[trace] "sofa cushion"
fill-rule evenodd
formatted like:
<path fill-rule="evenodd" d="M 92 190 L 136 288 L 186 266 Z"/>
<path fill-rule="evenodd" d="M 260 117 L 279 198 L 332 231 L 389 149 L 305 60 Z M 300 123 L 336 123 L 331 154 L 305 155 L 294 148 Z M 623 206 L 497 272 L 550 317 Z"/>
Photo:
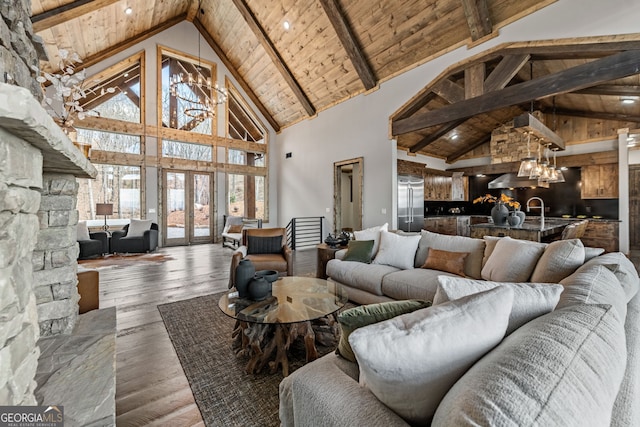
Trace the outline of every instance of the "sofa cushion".
<path fill-rule="evenodd" d="M 625 293 L 614 273 L 606 265 L 591 265 L 577 271 L 560 282 L 564 287 L 564 291 L 561 296 L 558 304 L 558 308 L 565 307 L 582 303 L 589 304 L 607 304 L 612 305 L 619 315 L 622 322 L 626 318 L 627 302 Z"/>
<path fill-rule="evenodd" d="M 553 242 L 546 246 L 542 255 L 536 265 L 531 277 L 531 282 L 553 283 L 557 283 L 574 272 L 579 267 L 584 263 L 585 255 L 584 246 L 580 239 L 567 239 Z"/>
<path fill-rule="evenodd" d="M 525 325 L 506 338 L 500 345 L 479 361 L 454 385 L 443 399 L 434 416 L 432 426 L 565 426 L 609 426 L 613 405 L 624 374 L 627 353 L 623 327 L 612 307 L 604 305 L 577 305 L 556 310 Z"/>
<path fill-rule="evenodd" d="M 354 231 L 355 240 L 374 240 L 374 244 L 372 253 L 372 257 L 375 257 L 377 253 L 379 248 L 380 234 L 381 231 L 388 231 L 388 223 L 386 223 L 381 226 L 372 227 L 370 228 L 358 231 Z"/>
<path fill-rule="evenodd" d="M 513 291 L 506 286 L 497 288 L 443 304 L 419 310 L 358 329 L 352 333 L 349 339 L 360 368 L 359 384 L 371 391 L 378 399 L 411 424 L 428 424 L 440 401 L 451 387 L 473 363 L 501 341 L 504 336 L 513 299 Z"/>
<path fill-rule="evenodd" d="M 415 259 L 415 266 L 418 267 L 422 266 L 426 260 L 429 248 L 447 251 L 464 252 L 470 253 L 465 260 L 465 275 L 477 279 L 481 279 L 482 260 L 485 249 L 485 244 L 484 240 L 461 236 L 453 236 L 440 234 L 422 230 L 421 237 Z"/>
<path fill-rule="evenodd" d="M 372 264 L 367 264 L 351 261 L 344 261 L 333 259 L 328 262 L 326 270 L 327 276 L 337 282 L 345 284 L 368 292 L 375 295 L 383 295 L 382 290 L 382 286 L 383 278 L 388 274 L 399 271 L 399 269 L 388 265 Z"/>
<path fill-rule="evenodd" d="M 76 228 L 77 234 L 77 241 L 86 241 L 90 240 L 90 235 L 88 227 L 86 221 L 79 221 L 77 224 Z"/>
<path fill-rule="evenodd" d="M 347 251 L 342 258 L 342 260 L 347 261 L 354 261 L 368 264 L 371 263 L 374 240 L 364 240 L 360 241 L 356 240 L 352 240 L 348 242 L 348 247 Z"/>
<path fill-rule="evenodd" d="M 546 245 L 541 243 L 504 237 L 497 242 L 493 251 L 482 269 L 482 278 L 486 280 L 502 282 L 527 282 L 543 252 Z"/>
<path fill-rule="evenodd" d="M 382 280 L 382 293 L 387 296 L 396 300 L 411 299 L 421 299 L 433 301 L 438 285 L 438 276 L 443 275 L 448 275 L 454 277 L 460 277 L 455 275 L 437 270 L 425 269 L 412 269 L 410 270 L 402 270 L 388 274 Z"/>
<path fill-rule="evenodd" d="M 348 360 L 356 363 L 356 360 L 348 340 L 351 333 L 359 328 L 395 317 L 399 315 L 408 313 L 431 306 L 431 302 L 420 300 L 401 300 L 358 306 L 341 312 L 337 317 L 341 331 L 340 341 L 335 352 Z"/>
<path fill-rule="evenodd" d="M 607 265 L 609 269 L 613 271 L 622 286 L 627 298 L 627 302 L 631 300 L 638 291 L 639 283 L 638 273 L 633 264 L 622 252 L 613 252 L 601 255 L 586 262 L 580 269 L 589 267 L 596 264 Z"/>
<path fill-rule="evenodd" d="M 498 241 L 502 239 L 502 237 L 492 236 L 483 236 L 483 240 L 485 241 L 485 248 L 482 261 L 482 267 L 484 267 L 485 266 L 487 261 L 495 248 L 496 245 Z"/>
<path fill-rule="evenodd" d="M 420 235 L 401 235 L 385 231 L 380 231 L 380 243 L 378 251 L 372 262 L 378 264 L 388 265 L 402 269 L 409 269 L 414 268 L 414 261 L 416 252 L 420 239 Z"/>
<path fill-rule="evenodd" d="M 472 294 L 492 289 L 501 285 L 507 286 L 514 290 L 514 300 L 509 320 L 509 325 L 507 329 L 507 336 L 526 323 L 540 316 L 550 312 L 556 307 L 564 288 L 558 284 L 536 283 L 511 283 L 486 281 L 444 276 L 438 276 L 439 284 L 433 301 L 434 305 L 457 299 Z"/>
<path fill-rule="evenodd" d="M 467 252 L 455 252 L 433 249 L 435 248 L 429 248 L 427 259 L 421 268 L 437 270 L 454 274 L 464 277 L 465 276 L 464 267 L 465 258 L 470 254 Z"/>
<path fill-rule="evenodd" d="M 604 253 L 604 248 L 585 247 L 585 261 L 583 262 L 586 262 Z"/>
<path fill-rule="evenodd" d="M 144 232 L 151 229 L 152 220 L 143 220 L 131 219 L 126 238 L 127 237 L 142 237 L 144 234 Z"/>

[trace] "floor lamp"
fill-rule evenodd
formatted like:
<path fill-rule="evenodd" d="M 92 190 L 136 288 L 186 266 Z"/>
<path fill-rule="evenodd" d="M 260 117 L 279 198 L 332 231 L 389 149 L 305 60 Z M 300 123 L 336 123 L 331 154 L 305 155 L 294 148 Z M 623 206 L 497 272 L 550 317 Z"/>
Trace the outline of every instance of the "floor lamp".
<path fill-rule="evenodd" d="M 107 215 L 112 215 L 113 213 L 113 204 L 109 203 L 97 203 L 96 206 L 96 214 L 99 215 L 104 215 L 105 219 L 104 227 L 103 227 L 105 232 L 109 233 L 108 228 L 109 228 L 107 224 Z"/>

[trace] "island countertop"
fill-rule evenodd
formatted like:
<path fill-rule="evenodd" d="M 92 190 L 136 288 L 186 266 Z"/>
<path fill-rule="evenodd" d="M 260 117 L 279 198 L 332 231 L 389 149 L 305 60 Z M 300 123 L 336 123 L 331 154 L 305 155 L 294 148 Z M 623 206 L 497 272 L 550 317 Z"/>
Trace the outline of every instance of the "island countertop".
<path fill-rule="evenodd" d="M 544 229 L 540 227 L 540 223 L 536 221 L 532 222 L 528 221 L 516 227 L 508 225 L 503 226 L 490 223 L 483 223 L 470 225 L 471 237 L 480 238 L 487 235 L 500 237 L 509 236 L 514 238 L 541 242 L 545 237 L 561 233 L 567 225 L 574 221 L 568 220 L 549 219 L 551 220 L 545 221 Z"/>

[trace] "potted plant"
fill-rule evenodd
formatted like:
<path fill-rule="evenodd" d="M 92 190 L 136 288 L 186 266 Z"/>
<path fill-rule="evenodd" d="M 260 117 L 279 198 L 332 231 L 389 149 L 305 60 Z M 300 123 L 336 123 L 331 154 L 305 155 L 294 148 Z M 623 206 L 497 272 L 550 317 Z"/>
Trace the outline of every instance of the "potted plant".
<path fill-rule="evenodd" d="M 509 207 L 511 207 L 515 210 L 519 210 L 520 204 L 517 200 L 501 192 L 500 196 L 494 196 L 490 194 L 486 194 L 473 200 L 473 203 L 494 203 L 495 205 L 491 210 L 491 216 L 495 225 L 503 226 L 506 225 L 509 213 Z"/>

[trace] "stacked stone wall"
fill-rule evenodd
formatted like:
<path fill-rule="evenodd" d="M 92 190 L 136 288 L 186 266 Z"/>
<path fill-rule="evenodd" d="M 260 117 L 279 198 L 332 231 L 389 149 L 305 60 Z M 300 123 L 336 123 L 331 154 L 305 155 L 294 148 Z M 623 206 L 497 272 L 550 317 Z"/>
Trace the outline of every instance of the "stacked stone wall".
<path fill-rule="evenodd" d="M 40 207 L 38 214 L 40 228 L 36 245 L 33 255 L 33 276 L 41 336 L 46 336 L 71 333 L 78 315 L 77 266 L 78 247 L 76 239 L 76 227 L 78 220 L 76 205 L 78 185 L 73 175 L 44 174 Z"/>
<path fill-rule="evenodd" d="M 41 195 L 39 189 L 42 185 L 42 155 L 39 150 L 0 128 L 0 405 L 36 405 L 34 391 L 36 384 L 34 380 L 40 352 L 36 343 L 40 335 L 35 295 L 33 291 L 33 271 L 32 256 L 39 230 L 38 214 Z"/>
<path fill-rule="evenodd" d="M 39 69 L 38 59 L 45 59 L 46 55 L 42 39 L 34 34 L 30 17 L 31 13 L 31 0 L 0 0 L 0 58 L 0 81 L 11 84 L 15 84 L 29 90 L 37 99 L 41 100 L 43 96 L 40 84 L 35 80 L 38 74 L 33 67 Z"/>

